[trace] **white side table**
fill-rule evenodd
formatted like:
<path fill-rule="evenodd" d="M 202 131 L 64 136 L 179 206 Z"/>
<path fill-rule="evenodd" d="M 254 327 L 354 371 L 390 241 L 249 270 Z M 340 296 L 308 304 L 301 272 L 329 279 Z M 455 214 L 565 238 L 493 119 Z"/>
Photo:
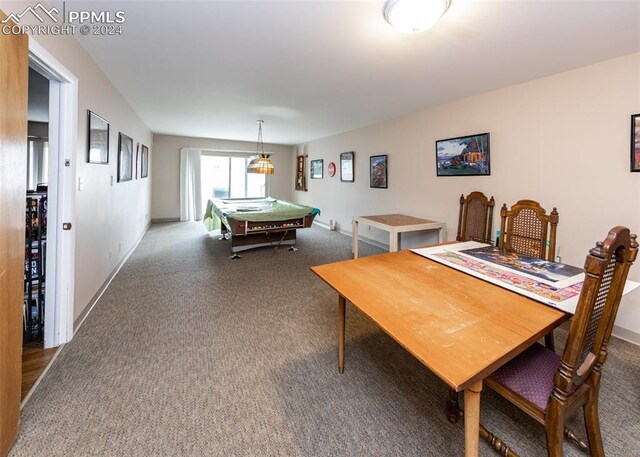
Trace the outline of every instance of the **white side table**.
<path fill-rule="evenodd" d="M 358 240 L 359 224 L 362 224 L 383 230 L 388 231 L 390 235 L 389 248 L 390 252 L 396 252 L 400 247 L 400 241 L 401 233 L 427 230 L 438 230 L 438 234 L 439 244 L 444 242 L 446 224 L 441 222 L 432 221 L 416 217 L 399 214 L 387 214 L 385 215 L 357 216 L 353 218 L 352 229 L 352 252 L 354 258 L 358 258 Z"/>

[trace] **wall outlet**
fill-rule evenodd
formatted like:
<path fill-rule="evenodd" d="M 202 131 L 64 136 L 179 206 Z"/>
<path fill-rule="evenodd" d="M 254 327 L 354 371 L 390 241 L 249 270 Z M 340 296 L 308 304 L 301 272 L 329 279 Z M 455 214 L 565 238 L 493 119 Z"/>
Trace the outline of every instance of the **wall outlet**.
<path fill-rule="evenodd" d="M 120 243 L 118 243 L 118 252 L 121 253 L 122 251 L 122 244 Z"/>
<path fill-rule="evenodd" d="M 108 252 L 109 256 L 109 259 L 112 259 L 112 251 L 110 248 Z"/>

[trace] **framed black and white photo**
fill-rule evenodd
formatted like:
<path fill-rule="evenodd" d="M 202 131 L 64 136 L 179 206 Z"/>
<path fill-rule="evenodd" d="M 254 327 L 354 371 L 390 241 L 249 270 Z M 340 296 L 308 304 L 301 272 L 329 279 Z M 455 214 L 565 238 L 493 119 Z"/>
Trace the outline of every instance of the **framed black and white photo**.
<path fill-rule="evenodd" d="M 119 132 L 118 145 L 118 164 L 117 181 L 120 182 L 128 181 L 132 180 L 133 160 L 133 139 L 125 134 Z"/>
<path fill-rule="evenodd" d="M 340 155 L 340 178 L 342 182 L 354 182 L 354 152 L 345 152 Z"/>
<path fill-rule="evenodd" d="M 145 178 L 148 177 L 149 152 L 148 146 L 142 145 L 141 154 L 141 178 Z"/>
<path fill-rule="evenodd" d="M 370 188 L 387 188 L 387 155 L 379 155 L 375 156 L 370 156 Z"/>
<path fill-rule="evenodd" d="M 88 129 L 87 152 L 87 160 L 89 163 L 104 164 L 108 164 L 109 158 L 109 124 L 106 120 L 89 110 L 88 111 Z"/>
<path fill-rule="evenodd" d="M 467 176 L 490 175 L 490 156 L 489 133 L 472 135 L 436 141 L 436 158 L 437 176 Z"/>
<path fill-rule="evenodd" d="M 311 170 L 310 177 L 312 179 L 323 179 L 323 159 L 317 159 L 315 160 L 311 160 L 310 162 L 310 166 Z"/>

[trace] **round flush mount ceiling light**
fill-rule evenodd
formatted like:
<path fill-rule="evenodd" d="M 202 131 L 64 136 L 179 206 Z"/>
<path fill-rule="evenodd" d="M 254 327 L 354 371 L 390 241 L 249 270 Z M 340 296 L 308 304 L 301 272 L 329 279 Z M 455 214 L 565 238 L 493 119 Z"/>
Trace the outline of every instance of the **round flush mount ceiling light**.
<path fill-rule="evenodd" d="M 384 9 L 384 16 L 388 23 L 398 30 L 405 33 L 417 33 L 428 29 L 435 25 L 440 18 L 447 10 L 451 4 L 451 0 L 387 0 Z"/>

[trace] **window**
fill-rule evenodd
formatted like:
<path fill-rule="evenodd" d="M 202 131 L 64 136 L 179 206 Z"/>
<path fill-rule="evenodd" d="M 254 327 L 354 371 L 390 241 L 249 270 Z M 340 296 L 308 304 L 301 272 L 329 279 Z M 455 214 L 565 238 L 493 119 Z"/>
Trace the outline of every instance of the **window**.
<path fill-rule="evenodd" d="M 247 173 L 246 169 L 251 156 L 247 154 L 235 153 L 217 153 L 203 151 L 201 157 L 201 175 L 202 191 L 203 213 L 210 198 L 255 198 L 267 196 L 267 175 L 251 173 Z"/>
<path fill-rule="evenodd" d="M 48 141 L 38 140 L 29 140 L 28 144 L 27 167 L 27 190 L 36 190 L 38 185 L 42 184 L 46 185 L 48 180 Z"/>

